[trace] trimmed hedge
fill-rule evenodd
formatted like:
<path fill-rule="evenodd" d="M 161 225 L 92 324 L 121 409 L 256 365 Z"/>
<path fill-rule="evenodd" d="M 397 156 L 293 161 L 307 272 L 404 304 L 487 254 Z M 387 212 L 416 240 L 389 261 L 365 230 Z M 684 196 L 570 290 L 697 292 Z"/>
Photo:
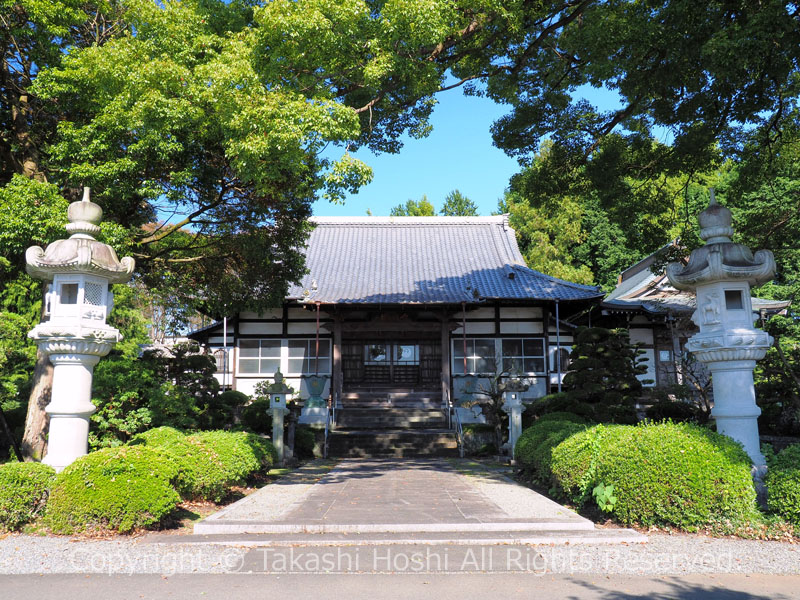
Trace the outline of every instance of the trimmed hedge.
<path fill-rule="evenodd" d="M 212 431 L 186 435 L 175 429 L 167 427 L 159 427 L 137 435 L 130 444 L 142 444 L 161 450 L 178 471 L 174 485 L 183 499 L 203 499 L 218 502 L 227 494 L 231 486 L 241 483 L 254 473 L 271 467 L 275 459 L 275 450 L 270 442 L 252 434 L 241 432 Z"/>
<path fill-rule="evenodd" d="M 585 429 L 586 425 L 579 422 L 584 420 L 574 415 L 568 415 L 572 420 L 559 420 L 555 417 L 549 418 L 541 418 L 532 425 L 523 431 L 515 447 L 515 460 L 528 475 L 544 483 L 549 483 L 552 474 L 550 468 L 552 458 L 551 453 L 553 448 L 572 435 Z"/>
<path fill-rule="evenodd" d="M 800 528 L 800 444 L 796 444 L 786 448 L 776 456 L 773 467 L 768 470 L 766 481 L 768 493 L 768 508 L 794 525 Z"/>
<path fill-rule="evenodd" d="M 613 485 L 617 500 L 611 512 L 620 521 L 627 524 L 637 523 L 647 526 L 657 524 L 675 525 L 689 529 L 723 518 L 739 521 L 750 517 L 756 513 L 756 496 L 751 474 L 750 459 L 741 447 L 729 438 L 692 424 L 658 423 L 645 422 L 637 426 L 597 426 L 569 437 L 552 450 L 552 472 L 555 483 L 568 498 L 579 503 L 585 502 L 597 484 Z"/>
<path fill-rule="evenodd" d="M 270 412 L 270 400 L 254 400 L 243 407 L 240 419 L 241 425 L 246 429 L 254 433 L 272 435 L 272 418 Z"/>
<path fill-rule="evenodd" d="M 44 511 L 49 491 L 56 477 L 56 471 L 51 467 L 41 463 L 29 462 L 11 463 L 0 466 L 0 529 L 12 530 L 18 530 L 24 525 L 32 521 Z"/>
<path fill-rule="evenodd" d="M 199 442 L 212 449 L 217 455 L 217 462 L 224 474 L 226 485 L 242 484 L 251 475 L 262 470 L 268 470 L 276 459 L 276 452 L 270 442 L 254 434 L 243 432 L 211 431 L 204 431 L 187 437 L 190 442 Z"/>
<path fill-rule="evenodd" d="M 158 524 L 173 511 L 180 501 L 180 497 L 173 487 L 179 473 L 174 463 L 161 451 L 143 446 L 123 446 L 100 450 L 78 459 L 59 474 L 50 495 L 45 521 L 54 532 L 66 534 L 93 529 L 108 529 L 125 532 Z"/>
<path fill-rule="evenodd" d="M 135 436 L 130 445 L 143 444 L 161 451 L 178 472 L 175 482 L 175 487 L 182 499 L 189 500 L 201 499 L 217 502 L 225 497 L 231 484 L 218 453 L 211 445 L 187 435 L 172 427 L 159 427 Z"/>
<path fill-rule="evenodd" d="M 669 420 L 675 422 L 697 422 L 698 410 L 693 406 L 685 402 L 666 400 L 662 400 L 648 407 L 646 411 L 646 417 L 653 421 L 664 421 Z"/>

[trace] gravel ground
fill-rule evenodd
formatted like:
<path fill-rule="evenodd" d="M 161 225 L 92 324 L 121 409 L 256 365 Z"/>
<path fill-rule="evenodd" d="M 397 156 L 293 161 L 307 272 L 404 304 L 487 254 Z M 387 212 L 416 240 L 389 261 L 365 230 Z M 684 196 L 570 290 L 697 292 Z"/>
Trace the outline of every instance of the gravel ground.
<path fill-rule="evenodd" d="M 431 545 L 366 547 L 361 546 L 274 548 L 247 548 L 200 544 L 167 545 L 134 538 L 119 538 L 109 541 L 89 541 L 60 537 L 10 535 L 0 540 L 0 574 L 65 573 L 125 574 L 146 573 L 172 574 L 262 572 L 302 573 L 315 572 L 532 572 L 540 574 L 677 575 L 692 573 L 753 573 L 800 574 L 800 546 L 791 543 L 711 538 L 692 535 L 649 534 L 649 543 L 626 546 L 441 546 Z M 423 556 L 422 567 L 413 555 Z M 282 555 L 289 562 L 279 562 Z"/>

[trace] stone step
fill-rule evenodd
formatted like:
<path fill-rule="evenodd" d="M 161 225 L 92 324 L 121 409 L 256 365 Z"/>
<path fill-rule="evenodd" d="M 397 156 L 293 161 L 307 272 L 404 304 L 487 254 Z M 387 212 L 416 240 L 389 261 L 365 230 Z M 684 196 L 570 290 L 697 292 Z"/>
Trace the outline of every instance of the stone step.
<path fill-rule="evenodd" d="M 336 418 L 337 422 L 337 428 L 354 429 L 390 429 L 413 428 L 445 428 L 447 424 L 446 415 L 439 409 L 428 409 L 410 408 L 406 409 L 388 408 L 355 408 L 349 407 L 338 410 Z"/>
<path fill-rule="evenodd" d="M 399 457 L 442 456 L 458 456 L 458 448 L 455 435 L 451 430 L 443 429 L 337 429 L 329 435 L 329 457 Z"/>

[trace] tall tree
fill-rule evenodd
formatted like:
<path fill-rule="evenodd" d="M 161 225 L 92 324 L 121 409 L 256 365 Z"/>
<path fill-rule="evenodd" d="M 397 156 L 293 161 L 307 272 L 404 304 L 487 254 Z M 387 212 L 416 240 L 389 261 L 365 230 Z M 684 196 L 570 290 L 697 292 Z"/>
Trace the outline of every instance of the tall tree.
<path fill-rule="evenodd" d="M 444 216 L 477 216 L 478 212 L 477 205 L 471 200 L 462 194 L 459 190 L 455 189 L 448 194 L 439 213 Z"/>
<path fill-rule="evenodd" d="M 647 157 L 670 149 L 652 140 L 642 147 L 628 146 L 623 136 L 612 134 L 603 140 L 590 160 L 580 165 L 571 165 L 563 148 L 553 143 L 546 144 L 530 165 L 512 178 L 508 193 L 500 203 L 499 211 L 510 213 L 511 222 L 517 231 L 520 248 L 530 267 L 558 277 L 585 283 L 596 283 L 609 290 L 613 288 L 621 271 L 678 237 L 691 244 L 694 237 L 694 218 L 707 195 L 705 187 L 710 180 L 706 174 L 662 174 L 654 180 L 647 174 L 642 175 L 640 166 Z"/>
<path fill-rule="evenodd" d="M 390 216 L 435 216 L 435 209 L 432 203 L 429 202 L 426 195 L 423 195 L 418 201 L 411 199 L 407 200 L 406 203 L 395 206 L 390 211 Z"/>

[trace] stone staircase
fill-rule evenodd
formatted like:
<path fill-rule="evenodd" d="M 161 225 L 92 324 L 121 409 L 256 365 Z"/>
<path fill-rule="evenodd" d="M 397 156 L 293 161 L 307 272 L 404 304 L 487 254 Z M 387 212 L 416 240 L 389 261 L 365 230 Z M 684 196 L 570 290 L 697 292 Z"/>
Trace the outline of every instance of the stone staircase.
<path fill-rule="evenodd" d="M 328 457 L 389 457 L 458 456 L 458 448 L 455 433 L 447 428 L 447 417 L 441 406 L 441 397 L 429 392 L 409 390 L 393 390 L 380 389 L 352 391 L 342 395 L 342 407 L 337 409 L 335 429 L 330 433 Z"/>

